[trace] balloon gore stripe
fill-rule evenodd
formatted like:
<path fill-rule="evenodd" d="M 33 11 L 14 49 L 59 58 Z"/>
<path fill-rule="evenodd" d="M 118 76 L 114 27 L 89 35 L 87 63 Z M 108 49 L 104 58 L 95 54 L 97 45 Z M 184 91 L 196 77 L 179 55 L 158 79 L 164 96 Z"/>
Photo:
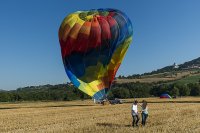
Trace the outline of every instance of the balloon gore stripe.
<path fill-rule="evenodd" d="M 62 57 L 65 69 L 68 76 L 72 83 L 82 91 L 87 94 L 97 99 L 104 99 L 109 89 L 119 67 L 132 40 L 132 35 L 133 33 L 131 21 L 129 19 L 124 13 L 118 10 L 114 9 L 99 9 L 95 10 L 83 11 L 78 11 L 71 14 L 66 17 L 63 21 L 60 27 L 59 32 L 59 38 L 61 49 Z"/>

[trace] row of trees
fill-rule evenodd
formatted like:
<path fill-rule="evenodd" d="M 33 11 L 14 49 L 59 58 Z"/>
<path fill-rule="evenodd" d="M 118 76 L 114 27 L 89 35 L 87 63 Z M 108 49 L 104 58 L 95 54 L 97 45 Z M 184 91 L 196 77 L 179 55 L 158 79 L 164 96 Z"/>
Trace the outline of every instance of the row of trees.
<path fill-rule="evenodd" d="M 186 84 L 177 83 L 173 84 L 164 84 L 157 86 L 155 86 L 152 88 L 150 93 L 155 96 L 158 96 L 163 93 L 167 93 L 173 96 L 200 96 L 200 84 L 194 83 L 196 84 L 189 83 L 191 84 Z"/>
<path fill-rule="evenodd" d="M 58 85 L 52 85 L 38 86 L 34 87 L 34 86 L 22 88 L 16 89 L 18 90 L 8 91 L 0 91 L 0 102 L 5 102 L 26 101 L 65 101 L 82 99 L 90 99 L 91 97 L 82 92 L 76 88 L 72 85 L 62 84 Z M 159 96 L 163 93 L 167 93 L 171 95 L 172 96 L 200 96 L 200 84 L 197 83 L 193 84 L 182 84 L 178 83 L 172 84 L 164 84 L 158 85 L 158 84 L 136 83 L 126 83 L 122 84 L 117 84 L 113 85 L 111 90 L 109 91 L 108 96 L 109 99 L 118 98 L 133 98 L 144 97 Z"/>
<path fill-rule="evenodd" d="M 116 86 L 108 93 L 109 98 L 128 98 L 147 97 L 153 97 L 151 96 L 159 97 L 161 94 L 166 93 L 167 93 L 172 96 L 200 96 L 200 84 L 194 83 L 196 84 L 189 83 L 191 84 L 183 84 L 179 83 L 171 84 L 165 84 L 157 85 L 153 84 L 135 83 L 127 83 L 125 84 L 114 85 Z"/>
<path fill-rule="evenodd" d="M 110 90 L 108 94 L 108 98 L 112 99 L 113 98 L 128 98 L 145 97 L 149 97 L 151 96 L 150 91 L 153 85 L 154 84 L 140 83 L 125 83 L 123 84 L 117 84 L 113 85 L 111 90 Z"/>
<path fill-rule="evenodd" d="M 37 87 L 32 86 L 23 88 L 20 88 L 16 90 L 10 91 L 1 91 L 0 94 L 0 102 L 20 101 L 65 101 L 82 99 L 86 99 L 90 98 L 90 97 L 74 87 L 74 86 L 71 85 L 62 84 L 58 85 L 54 85 L 36 86 Z"/>

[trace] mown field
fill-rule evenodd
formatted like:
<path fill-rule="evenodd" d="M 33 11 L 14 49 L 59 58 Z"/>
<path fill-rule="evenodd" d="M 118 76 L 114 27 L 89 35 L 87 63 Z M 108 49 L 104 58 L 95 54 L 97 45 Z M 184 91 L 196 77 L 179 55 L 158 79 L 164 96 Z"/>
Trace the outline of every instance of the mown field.
<path fill-rule="evenodd" d="M 15 103 L 0 103 L 0 133 L 9 132 L 24 133 L 33 132 L 38 133 L 43 132 L 66 133 L 64 132 L 71 133 L 71 132 L 78 133 L 85 133 L 89 132 L 94 133 L 105 133 L 103 132 L 112 133 L 118 133 L 141 132 L 145 133 L 152 132 L 192 132 L 200 133 L 200 97 L 197 98 L 189 97 L 187 98 L 167 99 L 151 98 L 145 98 L 149 103 L 149 116 L 146 127 L 133 128 L 131 125 L 132 117 L 131 119 L 130 111 L 133 99 L 124 100 L 126 103 L 118 105 L 108 105 L 104 106 L 95 104 L 90 100 L 83 101 L 61 102 L 37 102 Z M 140 102 L 144 99 L 138 99 Z"/>

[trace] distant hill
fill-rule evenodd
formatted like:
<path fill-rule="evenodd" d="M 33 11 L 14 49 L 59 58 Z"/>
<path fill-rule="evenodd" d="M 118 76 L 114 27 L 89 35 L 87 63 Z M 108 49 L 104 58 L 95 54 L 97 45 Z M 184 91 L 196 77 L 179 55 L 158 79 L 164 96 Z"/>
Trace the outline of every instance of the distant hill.
<path fill-rule="evenodd" d="M 177 65 L 175 62 L 173 65 L 167 66 L 157 70 L 152 71 L 152 72 L 141 74 L 136 74 L 127 76 L 120 76 L 116 78 L 115 82 L 120 83 L 134 82 L 149 83 L 167 82 L 175 81 L 183 79 L 182 81 L 187 81 L 196 82 L 200 79 L 200 57 L 193 60 Z M 185 79 L 188 78 L 192 76 L 196 78 L 191 78 L 189 80 Z M 195 79 L 193 81 L 191 79 Z"/>
<path fill-rule="evenodd" d="M 193 60 L 186 62 L 182 64 L 178 65 L 176 64 L 175 64 L 168 66 L 164 67 L 155 71 L 149 72 L 151 73 L 146 73 L 146 75 L 149 74 L 153 74 L 166 72 L 170 72 L 175 70 L 177 71 L 191 69 L 200 69 L 200 57 L 198 58 L 197 58 Z M 177 68 L 176 69 L 176 65 L 179 67 Z"/>
<path fill-rule="evenodd" d="M 199 68 L 200 70 L 200 56 L 199 58 L 186 62 L 180 65 L 180 69 L 194 68 Z"/>

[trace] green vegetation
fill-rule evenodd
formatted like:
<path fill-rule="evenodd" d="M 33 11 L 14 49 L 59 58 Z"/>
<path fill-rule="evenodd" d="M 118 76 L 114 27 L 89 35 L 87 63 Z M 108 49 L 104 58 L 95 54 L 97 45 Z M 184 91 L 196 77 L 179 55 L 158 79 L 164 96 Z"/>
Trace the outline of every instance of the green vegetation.
<path fill-rule="evenodd" d="M 167 93 L 173 96 L 200 96 L 200 84 L 198 83 L 194 83 L 184 84 L 182 83 L 164 84 L 140 83 L 124 83 L 122 84 L 117 84 L 113 85 L 111 90 L 109 91 L 108 96 L 109 99 L 118 98 L 141 98 L 155 96 L 161 96 L 159 95 L 163 93 Z M 85 94 L 71 85 L 63 84 L 59 84 L 61 85 L 54 85 L 34 86 L 26 87 L 11 91 L 0 91 L 0 102 L 7 102 L 26 101 L 65 101 L 85 99 L 90 99 L 91 97 Z"/>
<path fill-rule="evenodd" d="M 58 85 L 52 85 L 36 86 L 32 86 L 21 88 L 16 89 L 18 90 L 6 91 L 1 91 L 0 94 L 0 101 L 2 102 L 6 102 L 25 101 L 66 101 L 82 99 L 86 99 L 90 98 L 90 97 L 74 87 L 75 86 L 65 84 L 62 84 Z"/>
<path fill-rule="evenodd" d="M 174 82 L 179 83 L 185 84 L 194 83 L 199 83 L 200 81 L 200 75 L 191 75 L 193 76 L 186 77 L 176 81 L 170 82 L 168 83 L 176 83 Z"/>

